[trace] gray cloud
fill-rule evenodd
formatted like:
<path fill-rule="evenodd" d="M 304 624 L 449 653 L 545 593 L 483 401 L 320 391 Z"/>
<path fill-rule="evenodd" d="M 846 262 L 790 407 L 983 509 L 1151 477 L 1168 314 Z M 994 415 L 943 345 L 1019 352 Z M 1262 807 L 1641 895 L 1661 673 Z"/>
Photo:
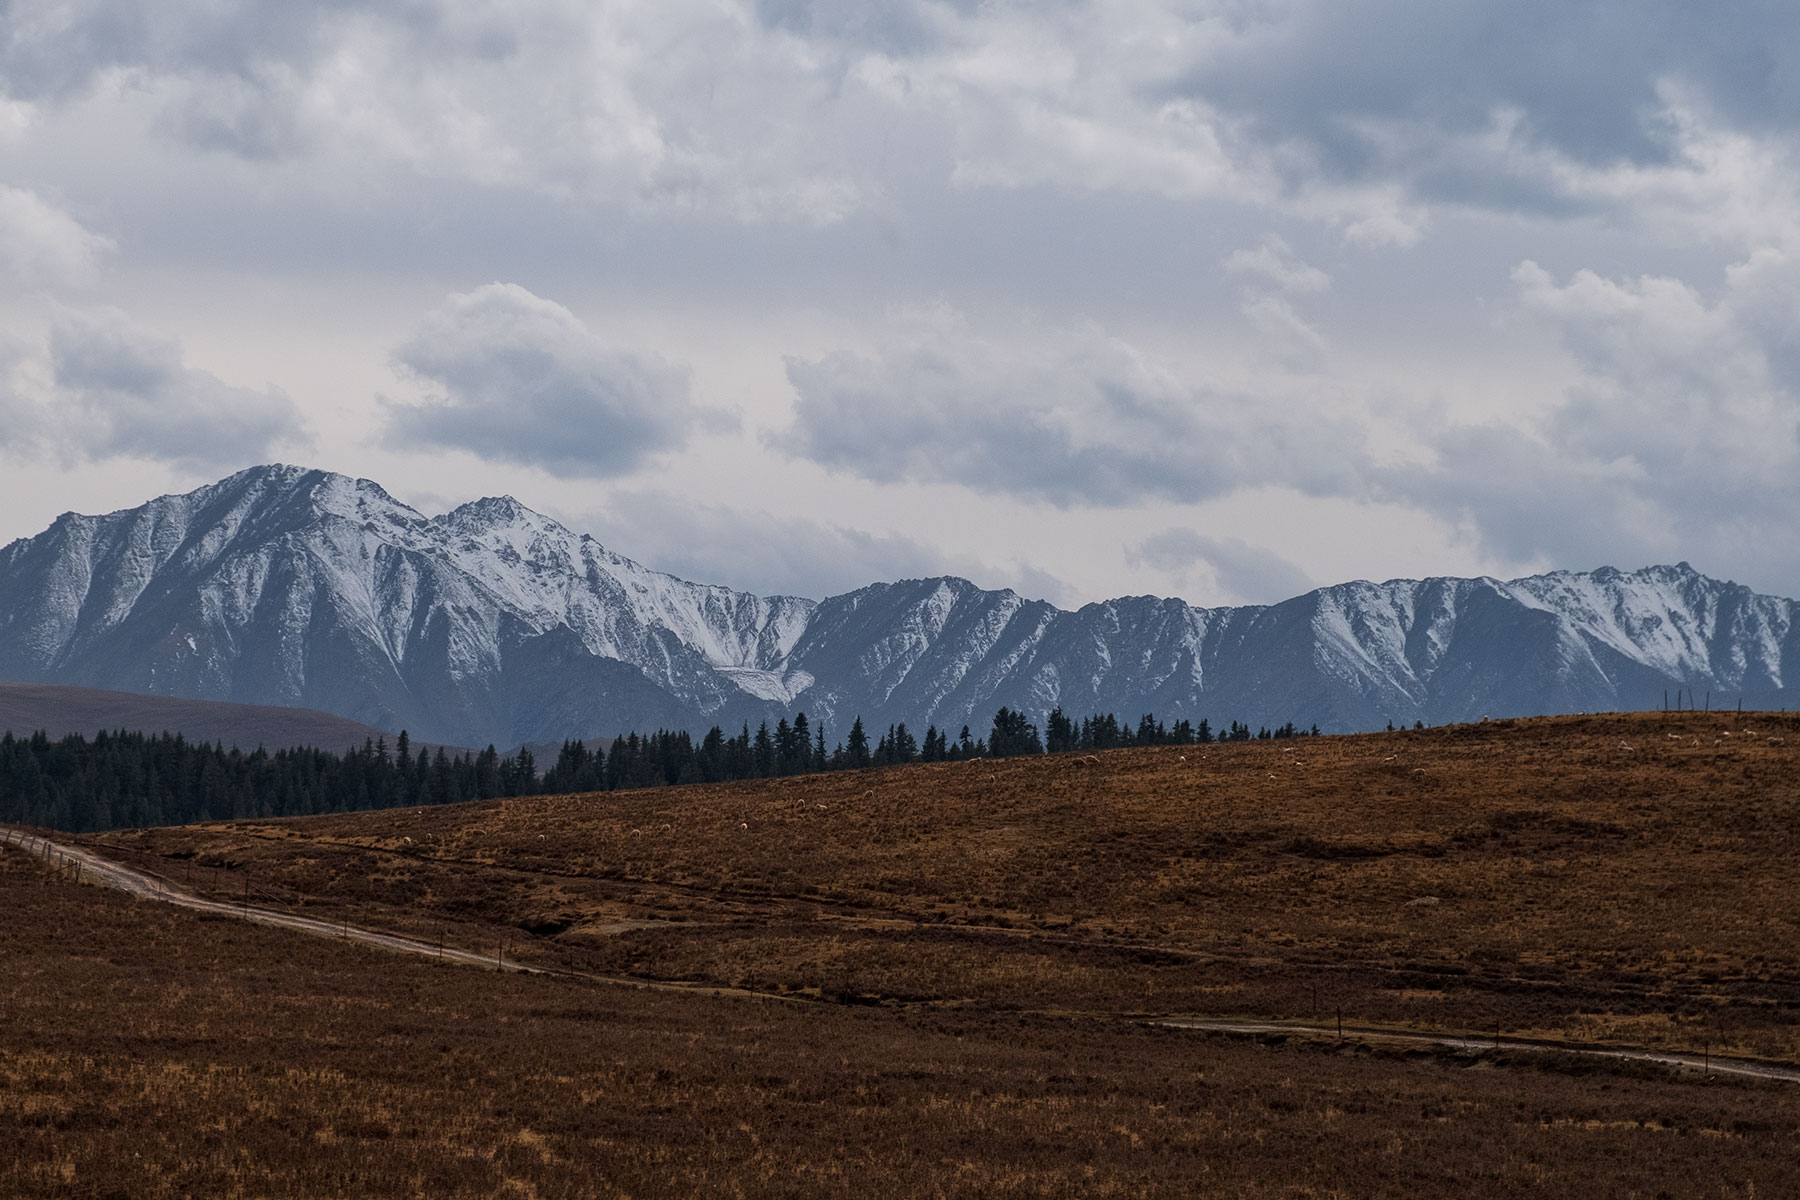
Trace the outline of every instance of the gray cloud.
<path fill-rule="evenodd" d="M 1474 173 L 1498 176 L 1492 167 L 1438 158 L 1444 138 L 1487 131 L 1497 110 L 1519 113 L 1522 134 L 1590 164 L 1667 162 L 1670 146 L 1657 127 L 1663 80 L 1697 86 L 1734 124 L 1786 132 L 1800 115 L 1800 10 L 1781 2 L 1708 7 L 1679 0 L 1611 0 L 1573 5 L 1556 0 L 1482 0 L 1448 6 L 1427 0 L 1373 0 L 1358 4 L 1298 0 L 1287 4 L 1247 7 L 1228 52 L 1193 67 L 1183 88 L 1242 115 L 1266 142 L 1305 144 L 1325 169 L 1355 176 L 1386 174 L 1415 152 L 1434 161 L 1413 161 L 1421 186 L 1466 201 L 1480 198 Z M 1407 147 L 1373 134 L 1384 129 L 1418 131 Z M 1492 202 L 1510 208 L 1520 197 L 1496 195 Z"/>
<path fill-rule="evenodd" d="M 941 45 L 941 35 L 932 9 L 939 7 L 929 2 L 898 0 L 872 4 L 862 0 L 754 0 L 756 18 L 767 27 L 796 35 L 896 55 L 913 55 Z"/>
<path fill-rule="evenodd" d="M 786 373 L 798 397 L 793 424 L 771 440 L 782 451 L 874 482 L 956 483 L 982 492 L 1048 501 L 1059 506 L 1126 504 L 1154 497 L 1197 502 L 1255 484 L 1283 485 L 1314 493 L 1334 493 L 1352 487 L 1360 468 L 1360 434 L 1317 410 L 1301 416 L 1279 402 L 1196 390 L 1123 343 L 1090 328 L 1043 333 L 1039 344 L 1020 348 L 975 337 L 959 321 L 939 319 L 908 341 L 891 343 L 872 355 L 839 352 L 814 361 L 789 359 Z"/>
<path fill-rule="evenodd" d="M 394 352 L 395 365 L 439 394 L 422 405 L 387 401 L 386 441 L 396 449 L 436 446 L 465 450 L 484 458 L 539 467 L 559 476 L 605 478 L 633 472 L 652 454 L 681 446 L 702 415 L 690 399 L 687 372 L 652 356 L 612 350 L 567 309 L 513 284 L 491 284 L 452 297 L 423 321 L 410 339 Z"/>
<path fill-rule="evenodd" d="M 1688 106 L 1730 127 L 1788 138 L 1800 109 L 1800 13 L 1771 1 L 1713 10 L 1684 0 L 1482 0 L 1449 6 L 1429 0 L 1298 0 L 1201 8 L 1176 0 L 1124 6 L 1068 1 L 1028 6 L 921 0 L 747 0 L 728 6 L 679 0 L 644 6 L 456 5 L 443 1 L 209 4 L 191 0 L 16 0 L 0 17 L 0 83 L 14 98 L 68 104 L 123 73 L 161 113 L 156 125 L 187 144 L 259 160 L 311 153 L 376 161 L 405 170 L 659 211 L 703 211 L 742 220 L 821 223 L 888 206 L 904 177 L 923 171 L 961 186 L 1036 187 L 1237 199 L 1339 224 L 1366 240 L 1410 240 L 1425 217 L 1411 202 L 1567 214 L 1618 202 L 1568 163 L 1605 173 L 1622 164 L 1688 169 L 1686 141 L 1671 125 L 1671 87 L 1694 94 Z M 890 158 L 885 147 L 895 137 L 953 147 L 953 154 Z"/>
<path fill-rule="evenodd" d="M 786 35 L 746 36 L 749 16 L 700 0 L 596 8 L 546 3 L 476 7 L 440 0 L 299 4 L 260 0 L 237 4 L 23 0 L 0 13 L 0 94 L 49 105 L 72 106 L 126 79 L 152 127 L 179 144 L 261 162 L 294 157 L 356 179 L 366 196 L 410 176 L 520 189 L 563 202 L 625 206 L 633 211 L 704 213 L 740 221 L 813 224 L 838 221 L 860 203 L 859 166 L 822 151 L 817 125 L 832 121 L 843 73 L 839 55 L 818 56 Z"/>
<path fill-rule="evenodd" d="M 1235 537 L 1208 536 L 1188 528 L 1170 528 L 1125 549 L 1126 562 L 1135 566 L 1149 566 L 1184 585 L 1199 572 L 1208 577 L 1213 590 L 1238 603 L 1270 604 L 1302 594 L 1315 586 L 1304 571 L 1278 554 Z"/>
<path fill-rule="evenodd" d="M 431 22 L 431 7 L 398 0 L 389 3 L 327 0 L 301 5 L 274 0 L 250 0 L 224 5 L 182 0 L 14 0 L 0 17 L 0 60 L 6 92 L 14 96 L 33 99 L 65 97 L 92 87 L 106 72 L 123 69 L 158 74 L 212 73 L 222 77 L 250 74 L 259 62 L 310 62 L 329 52 L 333 33 L 346 13 L 388 14 L 414 22 Z"/>
<path fill-rule="evenodd" d="M 579 522 L 611 548 L 654 568 L 700 582 L 719 583 L 763 595 L 790 594 L 818 599 L 847 592 L 877 582 L 955 574 L 990 588 L 1010 587 L 1029 597 L 1064 604 L 1072 593 L 1064 581 L 1024 563 L 996 564 L 947 553 L 902 534 L 879 534 L 827 522 L 779 517 L 765 512 L 697 504 L 689 497 L 649 491 L 628 491 L 614 495 L 607 511 Z"/>
<path fill-rule="evenodd" d="M 43 422 L 61 451 L 73 457 L 94 460 L 116 457 L 148 459 L 198 470 L 209 470 L 271 459 L 276 446 L 307 441 L 298 410 L 288 395 L 275 388 L 257 390 L 229 385 L 210 373 L 185 365 L 179 343 L 136 326 L 117 310 L 61 310 L 51 329 L 48 364 L 54 388 L 49 404 L 55 415 Z"/>

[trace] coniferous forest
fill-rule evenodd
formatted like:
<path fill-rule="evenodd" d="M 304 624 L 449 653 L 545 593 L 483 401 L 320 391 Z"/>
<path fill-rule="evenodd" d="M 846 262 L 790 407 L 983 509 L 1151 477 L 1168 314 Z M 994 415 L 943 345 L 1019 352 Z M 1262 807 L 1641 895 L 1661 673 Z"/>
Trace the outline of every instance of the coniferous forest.
<path fill-rule="evenodd" d="M 858 717 L 845 738 L 828 749 L 824 728 L 812 726 L 804 712 L 728 736 L 716 725 L 697 741 L 686 731 L 634 732 L 614 740 L 609 752 L 575 740 L 564 743 L 555 762 L 540 773 L 528 748 L 504 757 L 493 748 L 459 755 L 413 747 L 404 731 L 390 750 L 384 739 L 340 755 L 313 748 L 249 751 L 188 741 L 179 734 L 101 733 L 93 738 L 0 735 L 0 821 L 79 832 L 248 818 L 293 816 L 539 794 L 565 794 L 762 778 L 910 763 L 1316 735 L 1291 723 L 1255 733 L 1238 721 L 1216 734 L 1206 720 L 1165 725 L 1146 713 L 1135 726 L 1107 713 L 1076 721 L 1057 709 L 1048 714 L 1042 732 L 1019 711 L 1002 707 L 979 739 L 966 725 L 954 736 L 932 725 L 920 736 L 900 722 L 871 738 Z"/>

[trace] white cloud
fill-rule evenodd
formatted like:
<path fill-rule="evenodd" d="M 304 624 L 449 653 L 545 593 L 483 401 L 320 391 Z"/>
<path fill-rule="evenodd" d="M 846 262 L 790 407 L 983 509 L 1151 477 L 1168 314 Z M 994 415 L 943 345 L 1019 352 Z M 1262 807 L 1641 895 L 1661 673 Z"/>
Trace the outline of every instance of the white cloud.
<path fill-rule="evenodd" d="M 516 285 L 495 283 L 447 298 L 394 353 L 395 364 L 436 394 L 422 404 L 387 402 L 386 441 L 395 448 L 449 447 L 498 461 L 534 465 L 560 476 L 604 478 L 630 473 L 653 454 L 678 448 L 703 416 L 690 399 L 687 371 L 653 356 L 614 350 L 566 308 Z"/>
<path fill-rule="evenodd" d="M 1301 259 L 1283 238 L 1273 233 L 1264 237 L 1255 248 L 1238 249 L 1225 258 L 1222 265 L 1228 274 L 1242 274 L 1260 278 L 1280 291 L 1297 294 L 1319 293 L 1328 290 L 1331 284 L 1331 275 Z"/>
<path fill-rule="evenodd" d="M 1331 276 L 1301 259 L 1281 236 L 1269 233 L 1255 247 L 1236 250 L 1221 263 L 1227 275 L 1246 276 L 1252 281 L 1241 292 L 1240 311 L 1263 335 L 1267 346 L 1279 360 L 1294 369 L 1313 369 L 1321 363 L 1328 347 L 1325 339 L 1299 312 L 1292 297 L 1325 292 L 1331 287 Z"/>
<path fill-rule="evenodd" d="M 0 185 L 0 262 L 17 280 L 36 285 L 62 285 L 86 282 L 96 274 L 99 260 L 114 248 L 110 239 L 87 230 L 82 224 L 29 189 Z"/>
<path fill-rule="evenodd" d="M 1519 303 L 1559 337 L 1577 372 L 1574 383 L 1544 417 L 1524 427 L 1465 425 L 1436 431 L 1437 465 L 1426 470 L 1389 472 L 1386 485 L 1416 503 L 1466 514 L 1483 540 L 1508 556 L 1592 565 L 1689 557 L 1714 569 L 1754 577 L 1800 578 L 1800 537 L 1790 517 L 1800 503 L 1800 398 L 1788 369 L 1795 343 L 1794 299 L 1800 272 L 1786 254 L 1769 249 L 1734 268 L 1718 298 L 1709 300 L 1683 281 L 1662 275 L 1612 280 L 1582 269 L 1562 283 L 1535 262 L 1524 262 L 1513 272 Z"/>

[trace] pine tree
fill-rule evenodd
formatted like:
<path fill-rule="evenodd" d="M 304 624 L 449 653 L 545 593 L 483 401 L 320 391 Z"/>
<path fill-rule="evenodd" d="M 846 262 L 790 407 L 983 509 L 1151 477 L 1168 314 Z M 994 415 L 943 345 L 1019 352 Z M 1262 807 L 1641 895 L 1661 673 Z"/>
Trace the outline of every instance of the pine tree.
<path fill-rule="evenodd" d="M 847 743 L 847 765 L 852 768 L 869 767 L 871 760 L 870 750 L 860 714 L 854 719 Z"/>
<path fill-rule="evenodd" d="M 759 727 L 754 742 L 754 773 L 756 777 L 765 778 L 775 775 L 776 761 L 775 745 L 765 720 Z"/>

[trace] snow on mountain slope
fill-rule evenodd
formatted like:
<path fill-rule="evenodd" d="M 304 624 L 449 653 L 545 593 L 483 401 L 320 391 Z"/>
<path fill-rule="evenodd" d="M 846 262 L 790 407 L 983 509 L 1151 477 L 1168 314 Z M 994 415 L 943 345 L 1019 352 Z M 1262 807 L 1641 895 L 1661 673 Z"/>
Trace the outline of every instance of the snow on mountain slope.
<path fill-rule="evenodd" d="M 309 705 L 433 740 L 478 744 L 542 736 L 541 720 L 564 720 L 585 731 L 620 706 L 676 724 L 739 705 L 759 713 L 767 701 L 734 683 L 728 671 L 760 673 L 763 692 L 780 689 L 783 661 L 805 624 L 812 602 L 789 597 L 761 598 L 672 579 L 623 558 L 508 499 L 480 501 L 428 519 L 366 481 L 282 465 L 248 470 L 214 485 L 103 517 L 64 516 L 44 534 L 0 549 L 0 676 L 17 680 L 70 682 L 197 698 Z M 550 663 L 527 647 L 554 641 Z M 533 663 L 529 679 L 511 669 L 514 659 Z"/>
<path fill-rule="evenodd" d="M 71 684 L 204 699 L 313 707 L 429 740 L 476 745 L 759 720 L 802 708 L 839 733 L 849 721 L 983 728 L 1001 703 L 1040 719 L 1049 709 L 1317 725 L 1336 730 L 1525 713 L 1654 706 L 1674 686 L 1784 701 L 1800 667 L 1795 603 L 1704 577 L 1685 565 L 1556 573 L 1508 582 L 1490 578 L 1344 583 L 1270 606 L 1207 609 L 1156 597 L 1126 597 L 1068 611 L 954 578 L 885 582 L 819 602 L 694 584 L 645 568 L 507 498 L 484 499 L 428 519 L 368 481 L 274 465 L 107 516 L 64 515 L 42 534 L 0 548 L 0 679 Z"/>

